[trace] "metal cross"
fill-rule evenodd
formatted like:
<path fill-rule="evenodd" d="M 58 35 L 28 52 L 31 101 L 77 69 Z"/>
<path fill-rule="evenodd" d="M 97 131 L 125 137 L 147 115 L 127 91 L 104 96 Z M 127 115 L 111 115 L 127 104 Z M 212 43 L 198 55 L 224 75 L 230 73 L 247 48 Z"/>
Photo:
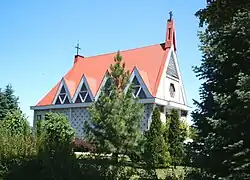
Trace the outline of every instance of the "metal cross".
<path fill-rule="evenodd" d="M 79 50 L 81 50 L 80 45 L 79 47 L 79 43 L 78 41 L 77 46 L 74 47 L 77 49 L 77 56 L 79 54 Z"/>
<path fill-rule="evenodd" d="M 173 17 L 173 12 L 171 11 L 169 12 L 170 18 L 171 21 Z"/>

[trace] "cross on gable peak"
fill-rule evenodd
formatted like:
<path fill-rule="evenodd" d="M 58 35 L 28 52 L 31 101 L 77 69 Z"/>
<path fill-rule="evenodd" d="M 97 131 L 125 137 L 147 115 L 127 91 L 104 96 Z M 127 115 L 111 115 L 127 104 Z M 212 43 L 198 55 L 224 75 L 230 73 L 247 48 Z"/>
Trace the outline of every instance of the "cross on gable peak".
<path fill-rule="evenodd" d="M 169 13 L 169 20 L 170 22 L 173 18 L 173 12 L 171 10 Z"/>
<path fill-rule="evenodd" d="M 76 46 L 75 45 L 76 51 L 77 49 L 76 55 L 79 55 L 79 50 L 81 50 L 79 43 L 79 40 Z"/>

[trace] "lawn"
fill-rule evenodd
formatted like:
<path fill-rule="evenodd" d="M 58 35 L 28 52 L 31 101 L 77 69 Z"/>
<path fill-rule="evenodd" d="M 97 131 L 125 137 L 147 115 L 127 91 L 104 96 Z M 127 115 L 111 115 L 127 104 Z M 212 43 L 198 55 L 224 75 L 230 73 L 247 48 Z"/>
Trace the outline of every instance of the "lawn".
<path fill-rule="evenodd" d="M 85 153 L 81 153 L 75 152 L 76 156 L 79 160 L 85 163 L 93 163 L 102 164 L 109 163 L 111 158 L 111 155 L 109 154 L 101 154 Z M 185 167 L 183 166 L 177 166 L 176 169 L 172 168 L 173 167 L 163 168 L 156 169 L 156 174 L 157 172 L 158 179 L 167 179 L 168 176 L 172 176 L 173 174 L 178 177 L 178 179 L 182 180 L 184 178 L 185 172 Z M 138 172 L 139 171 L 143 171 L 141 167 L 138 165 L 133 165 L 128 157 L 120 156 L 127 167 L 131 167 L 132 166 L 136 168 Z M 130 179 L 137 179 L 139 178 L 135 176 Z"/>

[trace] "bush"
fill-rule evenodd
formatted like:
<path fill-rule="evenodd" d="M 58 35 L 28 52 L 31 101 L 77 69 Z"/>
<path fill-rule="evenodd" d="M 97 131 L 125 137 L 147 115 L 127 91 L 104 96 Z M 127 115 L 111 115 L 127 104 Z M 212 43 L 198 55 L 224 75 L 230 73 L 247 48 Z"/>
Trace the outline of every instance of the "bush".
<path fill-rule="evenodd" d="M 73 139 L 73 146 L 74 152 L 95 152 L 96 150 L 95 146 L 91 144 L 85 140 L 81 139 L 77 139 L 77 137 L 74 141 Z"/>
<path fill-rule="evenodd" d="M 0 121 L 0 132 L 1 136 L 0 137 L 0 179 L 6 179 L 11 172 L 17 172 L 14 170 L 23 165 L 23 163 L 36 156 L 37 152 L 36 145 L 36 141 L 31 132 L 31 128 L 30 128 L 26 119 L 23 114 L 18 110 L 14 110 L 16 111 L 8 112 L 5 117 L 4 120 Z"/>

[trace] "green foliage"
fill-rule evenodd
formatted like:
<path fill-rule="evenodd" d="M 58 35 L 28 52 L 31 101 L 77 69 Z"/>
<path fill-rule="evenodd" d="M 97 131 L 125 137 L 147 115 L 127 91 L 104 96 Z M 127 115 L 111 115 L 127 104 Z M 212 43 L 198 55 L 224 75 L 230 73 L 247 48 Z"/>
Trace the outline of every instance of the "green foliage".
<path fill-rule="evenodd" d="M 160 112 L 158 108 L 155 108 L 153 112 L 151 126 L 150 124 L 150 129 L 145 134 L 146 139 L 145 148 L 145 152 L 144 157 L 145 161 L 149 166 L 154 168 L 158 166 L 169 166 L 171 162 L 170 154 L 169 154 L 167 141 L 164 138 L 164 128 L 161 121 L 160 116 Z"/>
<path fill-rule="evenodd" d="M 51 148 L 56 148 L 61 149 L 61 145 L 63 148 L 63 146 L 71 144 L 73 140 L 74 136 L 75 133 L 68 120 L 66 117 L 60 114 L 52 113 L 48 113 L 45 115 L 45 119 L 41 126 L 42 126 L 42 132 L 44 136 L 44 141 L 43 143 L 49 147 L 52 146 Z"/>
<path fill-rule="evenodd" d="M 33 155 L 35 151 L 35 145 L 34 141 L 32 137 L 31 130 L 26 119 L 22 113 L 18 110 L 17 110 L 12 113 L 7 113 L 7 114 L 4 119 L 5 120 L 0 121 L 0 135 L 1 133 L 0 140 L 0 161 L 2 160 L 11 158 L 16 157 L 21 157 Z"/>
<path fill-rule="evenodd" d="M 27 119 L 24 115 L 20 110 L 12 110 L 12 112 L 7 112 L 2 122 L 1 121 L 2 126 L 3 126 L 12 134 L 10 135 L 15 135 L 22 134 L 20 135 L 30 134 L 31 132 L 31 128 L 29 126 Z"/>
<path fill-rule="evenodd" d="M 250 179 L 249 169 L 250 165 L 250 134 L 249 130 L 250 124 L 250 113 L 249 109 L 250 99 L 249 93 L 250 89 L 250 18 L 249 14 L 250 10 L 250 0 L 244 0 L 240 1 L 236 0 L 226 1 L 228 0 L 213 1 L 209 1 L 206 7 L 198 12 L 197 15 L 200 19 L 201 25 L 206 24 L 205 29 L 199 35 L 201 43 L 200 49 L 203 53 L 201 66 L 194 69 L 198 77 L 204 81 L 200 90 L 200 96 L 201 102 L 195 102 L 197 108 L 193 114 L 194 126 L 197 130 L 197 137 L 192 147 L 194 156 L 194 166 L 200 167 L 203 173 L 215 179 Z"/>
<path fill-rule="evenodd" d="M 12 110 L 17 110 L 19 109 L 18 104 L 18 99 L 14 94 L 14 90 L 13 90 L 11 85 L 7 85 L 5 89 L 2 92 L 0 88 L 0 120 L 3 120 L 9 111 L 9 114 L 10 112 L 11 114 Z"/>
<path fill-rule="evenodd" d="M 185 140 L 189 137 L 189 128 L 190 128 L 188 124 L 185 120 L 180 120 L 180 124 L 181 138 Z"/>
<path fill-rule="evenodd" d="M 4 120 L 0 121 L 0 135 L 1 133 L 0 140 L 0 179 L 5 179 L 5 178 L 8 174 L 9 173 L 13 171 L 13 168 L 18 166 L 28 159 L 36 155 L 36 142 L 34 138 L 31 133 L 31 128 L 30 128 L 26 119 L 22 113 L 18 110 L 17 110 L 10 113 L 8 112 L 5 117 Z"/>
<path fill-rule="evenodd" d="M 116 62 L 110 66 L 110 71 L 107 76 L 108 78 L 107 82 L 105 86 L 102 90 L 100 95 L 97 101 L 89 110 L 91 117 L 90 121 L 85 124 L 85 136 L 88 141 L 95 145 L 97 150 L 101 152 L 111 153 L 116 157 L 120 154 L 132 156 L 137 155 L 139 151 L 140 145 L 142 138 L 142 134 L 139 130 L 140 122 L 142 118 L 143 109 L 142 105 L 137 103 L 137 100 L 133 98 L 132 90 L 130 87 L 125 93 L 124 90 L 128 84 L 129 72 L 125 70 L 125 63 L 122 62 L 122 58 L 118 52 L 114 60 Z"/>
<path fill-rule="evenodd" d="M 197 129 L 191 126 L 190 126 L 188 130 L 188 135 L 187 135 L 190 139 L 195 140 L 197 137 Z"/>
<path fill-rule="evenodd" d="M 207 172 L 203 172 L 199 169 L 197 168 L 190 168 L 192 169 L 188 169 L 185 174 L 185 180 L 213 180 L 215 179 L 210 177 L 205 173 Z"/>
<path fill-rule="evenodd" d="M 172 165 L 176 166 L 181 164 L 184 156 L 184 141 L 186 138 L 186 129 L 181 127 L 181 122 L 178 111 L 174 109 L 173 109 L 168 120 L 170 121 L 169 124 L 169 132 L 168 136 L 169 144 L 169 150 L 172 160 Z"/>
<path fill-rule="evenodd" d="M 8 167 L 8 171 L 5 175 L 5 179 L 54 179 L 58 180 L 69 179 L 79 179 L 82 177 L 82 173 L 80 169 L 80 166 L 72 150 L 71 144 L 74 136 L 74 132 L 67 119 L 67 118 L 61 115 L 52 113 L 45 114 L 45 120 L 40 123 L 40 135 L 34 136 L 31 139 L 34 145 L 38 144 L 35 150 L 35 153 L 31 156 L 26 156 L 26 158 L 22 158 L 18 155 L 16 158 L 17 160 L 13 162 L 13 155 L 6 163 L 5 167 Z M 16 136 L 20 139 L 20 133 Z M 35 142 L 40 141 L 37 143 Z"/>

